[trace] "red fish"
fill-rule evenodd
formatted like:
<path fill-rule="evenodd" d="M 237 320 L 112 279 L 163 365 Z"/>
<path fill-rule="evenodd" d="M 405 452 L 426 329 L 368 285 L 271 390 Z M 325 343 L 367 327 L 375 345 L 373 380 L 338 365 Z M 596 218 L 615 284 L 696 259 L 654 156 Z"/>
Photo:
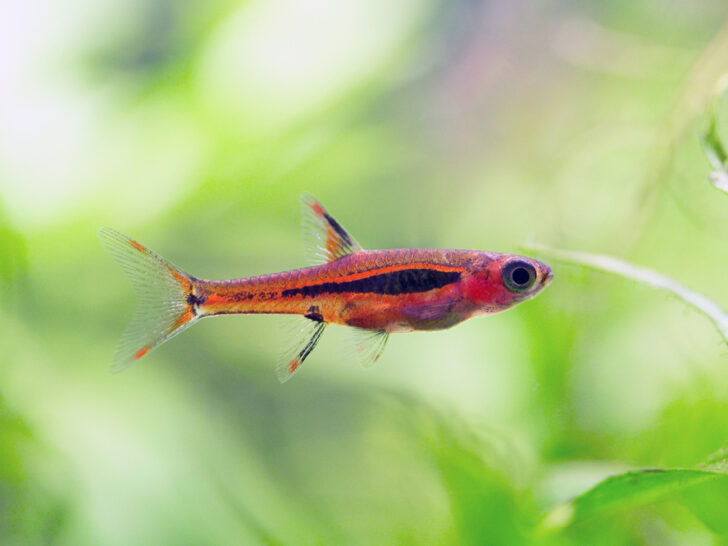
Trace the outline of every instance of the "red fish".
<path fill-rule="evenodd" d="M 300 269 L 255 277 L 218 281 L 203 280 L 191 276 L 140 244 L 109 228 L 98 230 L 102 241 L 139 291 L 141 303 L 115 354 L 114 369 L 121 370 L 200 318 L 228 314 L 276 313 L 301 316 L 303 323 L 298 343 L 277 369 L 282 382 L 296 372 L 317 344 L 327 324 L 332 323 L 353 327 L 363 334 L 358 348 L 370 362 L 378 360 L 390 333 L 445 329 L 472 317 L 502 311 L 534 296 L 552 280 L 551 269 L 541 262 L 517 255 L 469 250 L 423 249 L 364 250 L 344 228 L 313 198 L 304 196 L 305 213 L 313 232 L 311 239 L 320 264 Z"/>

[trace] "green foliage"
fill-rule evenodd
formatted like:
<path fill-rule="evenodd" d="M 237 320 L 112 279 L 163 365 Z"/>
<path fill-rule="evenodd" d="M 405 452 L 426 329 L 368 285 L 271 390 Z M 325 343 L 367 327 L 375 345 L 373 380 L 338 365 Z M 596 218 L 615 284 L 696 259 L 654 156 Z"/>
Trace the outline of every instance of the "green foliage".
<path fill-rule="evenodd" d="M 0 336 L 0 544 L 164 544 L 692 544 L 725 541 L 725 456 L 695 465 L 727 442 L 728 398 L 725 346 L 688 296 L 703 295 L 719 310 L 728 306 L 728 283 L 724 283 L 728 204 L 709 182 L 723 181 L 728 111 L 720 83 L 727 61 L 726 2 L 673 3 L 655 11 L 653 2 L 573 3 L 361 1 L 300 3 L 289 0 L 96 4 L 84 1 L 33 10 L 15 2 L 4 47 L 0 148 Z M 298 196 L 314 193 L 366 248 L 453 247 L 512 252 L 526 239 L 637 264 L 682 288 L 675 299 L 615 277 L 551 261 L 556 279 L 543 294 L 501 315 L 480 318 L 443 332 L 392 336 L 378 366 L 364 371 L 355 365 L 340 329 L 331 327 L 294 381 L 279 386 L 273 371 L 280 347 L 289 343 L 271 316 L 205 319 L 120 375 L 108 373 L 113 350 L 137 303 L 132 289 L 94 237 L 99 225 L 121 230 L 200 278 L 233 278 L 304 266 L 299 233 Z"/>
<path fill-rule="evenodd" d="M 548 529 L 580 524 L 592 518 L 604 518 L 612 516 L 617 512 L 622 511 L 668 499 L 680 499 L 682 494 L 684 502 L 694 509 L 697 515 L 716 532 L 725 532 L 724 512 L 717 500 L 728 494 L 728 476 L 722 473 L 695 469 L 674 469 L 668 470 L 650 469 L 629 472 L 608 478 L 567 504 L 554 508 L 545 519 L 544 527 Z"/>
<path fill-rule="evenodd" d="M 728 532 L 728 520 L 725 508 L 728 504 L 728 461 L 726 449 L 722 449 L 708 459 L 703 468 L 689 469 L 658 469 L 636 470 L 609 477 L 567 503 L 552 508 L 542 522 L 541 529 L 549 532 L 583 524 L 592 519 L 613 516 L 615 512 L 623 511 L 669 499 L 678 500 L 693 511 L 698 518 L 715 533 L 724 534 Z M 668 292 L 707 316 L 728 342 L 728 315 L 713 301 L 654 271 L 638 267 L 610 256 L 556 250 L 533 244 L 528 247 L 561 261 L 615 274 L 642 284 Z M 726 183 L 726 152 L 718 130 L 717 114 L 712 111 L 703 138 L 706 156 L 714 169 L 710 176 L 711 183 L 720 189 L 728 191 Z M 726 99 L 722 92 L 716 99 L 716 104 Z"/>
<path fill-rule="evenodd" d="M 21 279 L 27 267 L 27 251 L 24 239 L 20 233 L 10 227 L 1 214 L 0 217 L 0 256 L 2 256 L 2 260 L 0 260 L 0 288 L 8 289 L 11 284 Z"/>
<path fill-rule="evenodd" d="M 61 535 L 68 517 L 69 496 L 57 490 L 57 486 L 64 481 L 57 477 L 49 476 L 43 462 L 53 455 L 33 435 L 31 427 L 9 409 L 5 401 L 0 396 L 0 480 L 0 543 L 11 545 L 44 544 Z M 59 464 L 55 471 L 63 469 L 63 465 Z"/>
<path fill-rule="evenodd" d="M 728 157 L 717 131 L 717 121 L 715 116 L 711 116 L 708 123 L 708 128 L 704 134 L 703 139 L 706 149 L 706 153 L 711 163 L 717 168 L 724 168 Z"/>

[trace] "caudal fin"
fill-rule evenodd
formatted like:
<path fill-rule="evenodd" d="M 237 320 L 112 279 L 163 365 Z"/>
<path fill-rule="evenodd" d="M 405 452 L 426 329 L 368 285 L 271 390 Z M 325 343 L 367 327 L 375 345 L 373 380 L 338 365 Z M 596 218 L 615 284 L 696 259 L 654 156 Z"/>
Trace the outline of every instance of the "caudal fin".
<path fill-rule="evenodd" d="M 156 347 L 194 322 L 198 318 L 194 307 L 187 301 L 193 290 L 193 281 L 191 277 L 164 259 L 135 241 L 112 229 L 103 227 L 97 232 L 103 244 L 120 265 L 135 288 L 140 300 L 135 314 L 120 341 L 113 358 L 112 367 L 113 371 L 121 371 Z"/>

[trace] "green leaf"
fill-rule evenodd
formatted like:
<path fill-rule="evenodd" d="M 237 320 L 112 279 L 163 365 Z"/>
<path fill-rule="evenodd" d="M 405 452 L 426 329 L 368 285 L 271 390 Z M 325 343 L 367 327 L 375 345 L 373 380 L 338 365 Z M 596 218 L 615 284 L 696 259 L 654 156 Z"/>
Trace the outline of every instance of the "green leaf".
<path fill-rule="evenodd" d="M 559 506 L 550 511 L 543 520 L 541 526 L 543 530 L 553 530 L 560 529 L 595 518 L 609 516 L 615 512 L 649 504 L 662 500 L 675 499 L 681 501 L 712 530 L 718 532 L 728 532 L 728 526 L 725 522 L 725 501 L 728 497 L 728 475 L 718 471 L 705 469 L 676 469 L 668 470 L 651 469 L 628 472 L 620 475 L 609 477 L 568 503 Z"/>
<path fill-rule="evenodd" d="M 706 153 L 712 165 L 717 169 L 723 169 L 728 159 L 728 155 L 725 150 L 718 133 L 715 115 L 711 116 L 711 117 L 707 128 L 703 135 L 703 141 Z"/>
<path fill-rule="evenodd" d="M 728 507 L 728 475 L 722 475 L 708 480 L 698 486 L 687 488 L 681 495 L 683 503 L 713 532 L 721 534 L 728 534 L 728 518 L 726 518 L 726 507 Z"/>
<path fill-rule="evenodd" d="M 708 160 L 713 169 L 709 176 L 709 180 L 712 185 L 723 192 L 728 192 L 728 172 L 727 168 L 728 156 L 719 133 L 718 126 L 717 116 L 716 112 L 711 112 L 708 125 L 702 136 L 703 147 Z"/>

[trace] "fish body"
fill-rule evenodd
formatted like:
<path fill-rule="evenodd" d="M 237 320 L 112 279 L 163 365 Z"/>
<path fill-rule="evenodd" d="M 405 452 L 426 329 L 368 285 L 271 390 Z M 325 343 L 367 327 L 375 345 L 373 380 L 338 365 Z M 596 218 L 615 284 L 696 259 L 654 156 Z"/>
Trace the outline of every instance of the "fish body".
<path fill-rule="evenodd" d="M 416 249 L 393 249 L 389 250 L 362 250 L 320 265 L 269 275 L 225 281 L 195 281 L 193 291 L 197 305 L 196 312 L 206 315 L 262 313 L 295 314 L 314 320 L 372 330 L 383 330 L 389 333 L 444 329 L 477 315 L 501 311 L 532 295 L 527 292 L 513 292 L 503 285 L 499 275 L 505 261 L 513 260 L 513 255 L 466 250 Z M 541 265 L 539 274 L 547 276 L 551 273 Z"/>
<path fill-rule="evenodd" d="M 313 198 L 305 198 L 306 214 L 313 232 L 314 247 L 323 263 L 295 270 L 253 277 L 219 281 L 198 279 L 186 273 L 136 242 L 108 228 L 101 228 L 99 235 L 143 296 L 140 309 L 117 350 L 115 367 L 123 368 L 199 318 L 231 314 L 281 314 L 302 316 L 301 338 L 278 368 L 280 380 L 287 380 L 314 349 L 327 323 L 352 327 L 367 334 L 359 348 L 372 362 L 378 358 L 390 333 L 445 329 L 472 317 L 502 311 L 536 295 L 552 280 L 551 270 L 544 263 L 522 256 L 473 250 L 417 249 L 364 250 L 342 226 Z"/>

